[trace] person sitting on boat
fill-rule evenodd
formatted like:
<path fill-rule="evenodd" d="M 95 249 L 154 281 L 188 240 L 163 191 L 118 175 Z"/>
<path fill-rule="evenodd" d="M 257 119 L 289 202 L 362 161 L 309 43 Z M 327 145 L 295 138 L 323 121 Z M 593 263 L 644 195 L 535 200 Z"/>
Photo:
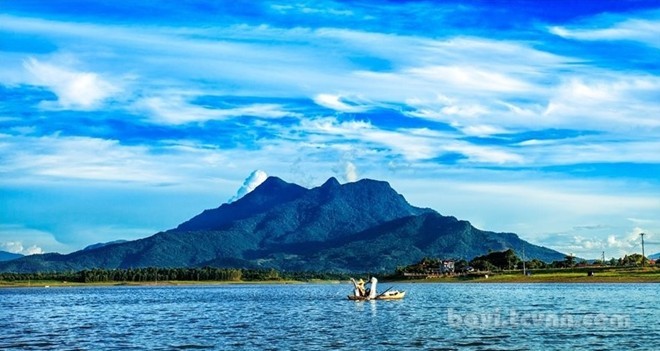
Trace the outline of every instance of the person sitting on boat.
<path fill-rule="evenodd" d="M 357 296 L 363 297 L 366 296 L 365 283 L 363 279 L 360 279 L 357 284 L 357 289 L 359 294 Z"/>
<path fill-rule="evenodd" d="M 354 292 L 355 296 L 360 297 L 365 297 L 366 295 L 365 287 L 365 283 L 363 279 L 360 279 L 360 280 L 356 282 L 352 277 L 351 279 L 352 283 L 354 284 L 355 290 Z"/>

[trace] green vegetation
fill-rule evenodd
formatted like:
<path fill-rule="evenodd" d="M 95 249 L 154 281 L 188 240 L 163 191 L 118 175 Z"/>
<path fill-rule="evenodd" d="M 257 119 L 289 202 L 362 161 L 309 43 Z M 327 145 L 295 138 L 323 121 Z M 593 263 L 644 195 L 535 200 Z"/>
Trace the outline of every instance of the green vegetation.
<path fill-rule="evenodd" d="M 478 270 L 487 271 L 503 270 L 507 269 L 509 270 L 514 269 L 521 260 L 515 253 L 513 250 L 509 249 L 508 250 L 499 252 L 497 251 L 491 252 L 486 255 L 475 257 L 470 263 L 471 266 Z"/>
<path fill-rule="evenodd" d="M 611 267 L 606 266 L 602 267 L 581 267 L 558 269 L 544 269 L 531 271 L 529 275 L 524 275 L 519 271 L 509 271 L 491 274 L 486 278 L 484 274 L 465 277 L 461 279 L 473 282 L 496 283 L 629 283 L 660 282 L 660 267 Z"/>
<path fill-rule="evenodd" d="M 254 269 L 232 269 L 208 267 L 201 268 L 147 268 L 125 269 L 100 269 L 84 270 L 76 272 L 26 273 L 0 273 L 0 285 L 23 285 L 32 282 L 91 283 L 132 283 L 183 282 L 247 282 L 270 281 L 303 281 L 326 280 L 343 280 L 348 279 L 347 275 L 339 273 L 301 272 L 288 272 L 284 273 L 271 269 L 258 270 Z"/>
<path fill-rule="evenodd" d="M 476 257 L 470 261 L 462 260 L 455 261 L 449 272 L 444 265 L 447 261 L 442 259 L 426 257 L 414 264 L 397 268 L 395 272 L 388 275 L 367 273 L 354 275 L 367 277 L 373 275 L 385 280 L 416 279 L 432 282 L 543 282 L 660 282 L 660 266 L 657 262 L 651 266 L 647 260 L 642 268 L 642 256 L 638 254 L 627 255 L 622 258 L 608 261 L 611 265 L 604 265 L 599 261 L 589 264 L 583 261 L 579 262 L 572 256 L 566 256 L 563 261 L 555 261 L 549 264 L 535 259 L 524 262 L 526 276 L 523 272 L 523 262 L 511 249 L 503 251 L 492 251 L 485 255 Z M 205 266 L 201 268 L 159 268 L 101 269 L 61 272 L 15 273 L 0 273 L 0 286 L 51 285 L 77 285 L 92 284 L 96 285 L 139 284 L 189 284 L 223 282 L 297 282 L 349 280 L 349 273 L 298 271 L 279 271 L 275 269 L 240 269 Z"/>
<path fill-rule="evenodd" d="M 589 263 L 567 254 L 562 261 L 555 261 L 548 263 L 535 259 L 523 262 L 511 249 L 503 251 L 492 251 L 485 255 L 476 257 L 468 262 L 464 260 L 456 261 L 453 272 L 446 272 L 441 269 L 442 259 L 426 257 L 416 263 L 403 267 L 399 267 L 393 275 L 386 277 L 390 279 L 418 279 L 422 278 L 426 281 L 445 281 L 514 282 L 660 282 L 660 263 L 656 262 L 651 266 L 651 261 L 639 254 L 627 255 L 618 259 L 612 259 L 604 264 L 600 260 Z"/>

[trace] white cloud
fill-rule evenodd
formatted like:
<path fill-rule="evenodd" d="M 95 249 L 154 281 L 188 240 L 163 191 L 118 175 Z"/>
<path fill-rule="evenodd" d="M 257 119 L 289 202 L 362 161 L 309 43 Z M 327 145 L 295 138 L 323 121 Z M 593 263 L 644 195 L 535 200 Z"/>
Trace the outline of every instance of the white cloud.
<path fill-rule="evenodd" d="M 102 102 L 117 93 L 120 89 L 115 86 L 95 73 L 91 72 L 81 72 L 61 67 L 48 63 L 41 62 L 34 58 L 29 58 L 24 63 L 24 67 L 32 76 L 31 83 L 37 85 L 46 87 L 54 92 L 58 96 L 57 105 L 44 101 L 41 105 L 47 108 L 54 108 L 88 110 L 98 108 Z"/>
<path fill-rule="evenodd" d="M 35 245 L 28 247 L 24 247 L 22 243 L 17 241 L 11 241 L 9 242 L 0 243 L 0 248 L 4 251 L 25 255 L 41 254 L 45 252 L 39 247 Z"/>
<path fill-rule="evenodd" d="M 464 127 L 457 126 L 464 134 L 472 136 L 479 136 L 483 137 L 491 135 L 496 134 L 506 133 L 506 130 L 497 126 L 491 125 L 486 125 L 480 124 L 478 125 L 471 125 Z"/>
<path fill-rule="evenodd" d="M 306 3 L 297 3 L 284 5 L 280 4 L 271 4 L 270 7 L 274 10 L 283 14 L 294 13 L 299 12 L 305 14 L 315 14 L 333 16 L 353 16 L 354 14 L 351 10 L 347 9 L 337 8 L 334 6 L 340 6 L 340 4 L 334 3 L 324 3 L 322 7 L 311 7 Z"/>
<path fill-rule="evenodd" d="M 0 250 L 26 255 L 37 254 L 41 254 L 45 252 L 51 252 L 63 249 L 65 245 L 58 241 L 54 234 L 46 231 L 40 230 L 17 224 L 0 224 Z"/>
<path fill-rule="evenodd" d="M 483 91 L 491 91 L 503 93 L 520 92 L 531 90 L 532 86 L 523 81 L 492 70 L 486 70 L 478 67 L 458 66 L 428 66 L 408 69 L 406 73 L 409 73 L 413 79 L 420 79 L 438 84 L 444 84 L 464 90 Z"/>
<path fill-rule="evenodd" d="M 465 141 L 457 141 L 452 134 L 439 132 L 428 129 L 409 129 L 401 128 L 394 130 L 385 130 L 377 128 L 367 122 L 361 121 L 339 122 L 334 118 L 328 117 L 301 121 L 301 127 L 304 132 L 315 134 L 307 138 L 314 141 L 349 143 L 358 147 L 363 147 L 376 149 L 386 147 L 395 155 L 400 155 L 410 161 L 421 161 L 431 159 L 449 153 L 456 153 L 466 156 L 462 163 L 489 164 L 520 164 L 524 162 L 524 157 L 500 147 L 475 145 Z M 341 136 L 341 140 L 336 139 Z"/>
<path fill-rule="evenodd" d="M 26 182 L 44 180 L 72 179 L 118 183 L 128 182 L 154 185 L 173 184 L 189 184 L 216 178 L 218 174 L 228 174 L 235 166 L 233 160 L 243 160 L 258 159 L 248 152 L 237 149 L 223 150 L 213 146 L 190 143 L 183 141 L 165 141 L 151 145 L 125 145 L 117 140 L 112 140 L 88 137 L 77 137 L 53 135 L 40 137 L 24 136 L 9 136 L 0 134 L 0 170 L 5 182 Z"/>
<path fill-rule="evenodd" d="M 264 171 L 260 170 L 255 170 L 247 177 L 242 185 L 238 190 L 235 196 L 229 199 L 229 203 L 233 202 L 238 200 L 255 189 L 261 184 L 268 178 L 268 174 Z"/>
<path fill-rule="evenodd" d="M 369 109 L 367 106 L 357 104 L 351 101 L 347 103 L 340 95 L 326 94 L 318 94 L 313 99 L 315 103 L 321 106 L 338 111 L 342 112 L 351 113 L 363 112 Z"/>
<path fill-rule="evenodd" d="M 404 131 L 406 130 L 392 131 L 382 130 L 374 127 L 370 123 L 362 121 L 354 121 L 338 122 L 336 118 L 328 117 L 301 121 L 300 128 L 304 133 L 306 138 L 312 141 L 327 143 L 330 142 L 335 143 L 354 144 L 358 147 L 363 148 L 381 148 L 384 146 L 388 148 L 394 153 L 400 155 L 410 160 L 420 160 L 434 157 L 437 153 L 433 146 L 435 142 L 432 137 L 425 135 L 414 135 L 414 131 Z M 434 136 L 441 136 L 437 132 Z"/>
<path fill-rule="evenodd" d="M 212 120 L 222 120 L 235 117 L 246 116 L 266 118 L 298 117 L 299 114 L 286 111 L 280 105 L 272 104 L 251 104 L 235 108 L 223 109 L 208 108 L 190 103 L 180 96 L 169 96 L 165 97 L 151 97 L 142 99 L 136 103 L 134 107 L 137 111 L 147 113 L 150 117 L 150 121 L 154 123 L 168 125 L 181 125 L 189 123 L 200 123 Z"/>
<path fill-rule="evenodd" d="M 596 28 L 598 24 L 592 24 L 583 28 L 578 27 L 570 28 L 559 26 L 550 27 L 549 31 L 553 34 L 560 36 L 564 38 L 589 41 L 616 41 L 623 40 L 640 42 L 653 47 L 660 48 L 660 21 L 656 20 L 641 19 L 631 18 L 615 23 L 608 27 Z"/>
<path fill-rule="evenodd" d="M 348 161 L 345 163 L 344 176 L 345 181 L 350 182 L 354 182 L 358 180 L 357 169 L 354 163 Z"/>
<path fill-rule="evenodd" d="M 557 86 L 554 93 L 548 97 L 547 107 L 539 117 L 541 123 L 545 123 L 557 127 L 567 127 L 579 129 L 586 129 L 601 130 L 620 133 L 622 126 L 637 129 L 660 128 L 660 121 L 656 117 L 660 112 L 660 106 L 656 104 L 657 92 L 660 88 L 660 77 L 648 75 L 620 74 L 608 74 L 600 73 L 596 78 L 577 76 L 568 79 Z"/>
<path fill-rule="evenodd" d="M 531 139 L 519 144 L 524 147 L 515 150 L 530 165 L 541 166 L 564 165 L 572 165 L 596 163 L 626 163 L 630 162 L 643 163 L 660 163 L 660 153 L 656 152 L 660 149 L 660 141 L 650 140 L 639 138 L 642 140 L 631 140 L 612 138 L 600 135 L 541 141 Z"/>
<path fill-rule="evenodd" d="M 158 172 L 158 167 L 154 162 L 157 157 L 149 157 L 147 148 L 143 146 L 123 146 L 118 141 L 86 137 L 70 137 L 46 136 L 44 137 L 13 137 L 10 144 L 0 145 L 0 150 L 11 152 L 4 157 L 5 163 L 0 169 L 8 173 L 17 172 L 26 178 L 33 177 L 46 177 L 111 181 L 168 182 L 173 180 L 170 174 Z"/>
<path fill-rule="evenodd" d="M 467 157 L 467 161 L 462 161 L 462 163 L 471 162 L 477 164 L 498 164 L 502 165 L 507 164 L 523 164 L 525 160 L 522 156 L 504 149 L 492 146 L 481 146 L 463 142 L 453 142 L 443 148 L 447 151 L 459 153 Z"/>

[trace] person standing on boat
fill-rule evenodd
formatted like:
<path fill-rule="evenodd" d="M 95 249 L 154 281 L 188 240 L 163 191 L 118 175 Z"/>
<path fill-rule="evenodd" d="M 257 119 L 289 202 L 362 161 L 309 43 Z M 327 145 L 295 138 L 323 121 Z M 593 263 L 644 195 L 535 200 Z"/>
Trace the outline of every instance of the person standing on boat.
<path fill-rule="evenodd" d="M 373 277 L 372 277 L 370 281 L 371 285 L 369 290 L 368 297 L 369 299 L 373 299 L 376 298 L 377 294 L 377 282 L 378 282 L 377 278 Z"/>

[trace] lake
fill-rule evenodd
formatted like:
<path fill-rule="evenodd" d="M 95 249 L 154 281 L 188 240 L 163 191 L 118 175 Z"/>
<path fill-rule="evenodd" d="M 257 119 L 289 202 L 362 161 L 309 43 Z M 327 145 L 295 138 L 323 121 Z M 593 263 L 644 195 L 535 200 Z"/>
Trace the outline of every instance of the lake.
<path fill-rule="evenodd" d="M 351 288 L 351 284 L 250 285 L 107 287 L 19 288 L 0 289 L 0 349 L 12 349 L 167 350 L 190 349 L 251 350 L 562 350 L 570 349 L 591 350 L 656 350 L 660 337 L 660 284 L 489 284 L 381 283 L 379 291 L 391 287 L 407 291 L 406 299 L 401 301 L 352 302 L 345 299 Z"/>

